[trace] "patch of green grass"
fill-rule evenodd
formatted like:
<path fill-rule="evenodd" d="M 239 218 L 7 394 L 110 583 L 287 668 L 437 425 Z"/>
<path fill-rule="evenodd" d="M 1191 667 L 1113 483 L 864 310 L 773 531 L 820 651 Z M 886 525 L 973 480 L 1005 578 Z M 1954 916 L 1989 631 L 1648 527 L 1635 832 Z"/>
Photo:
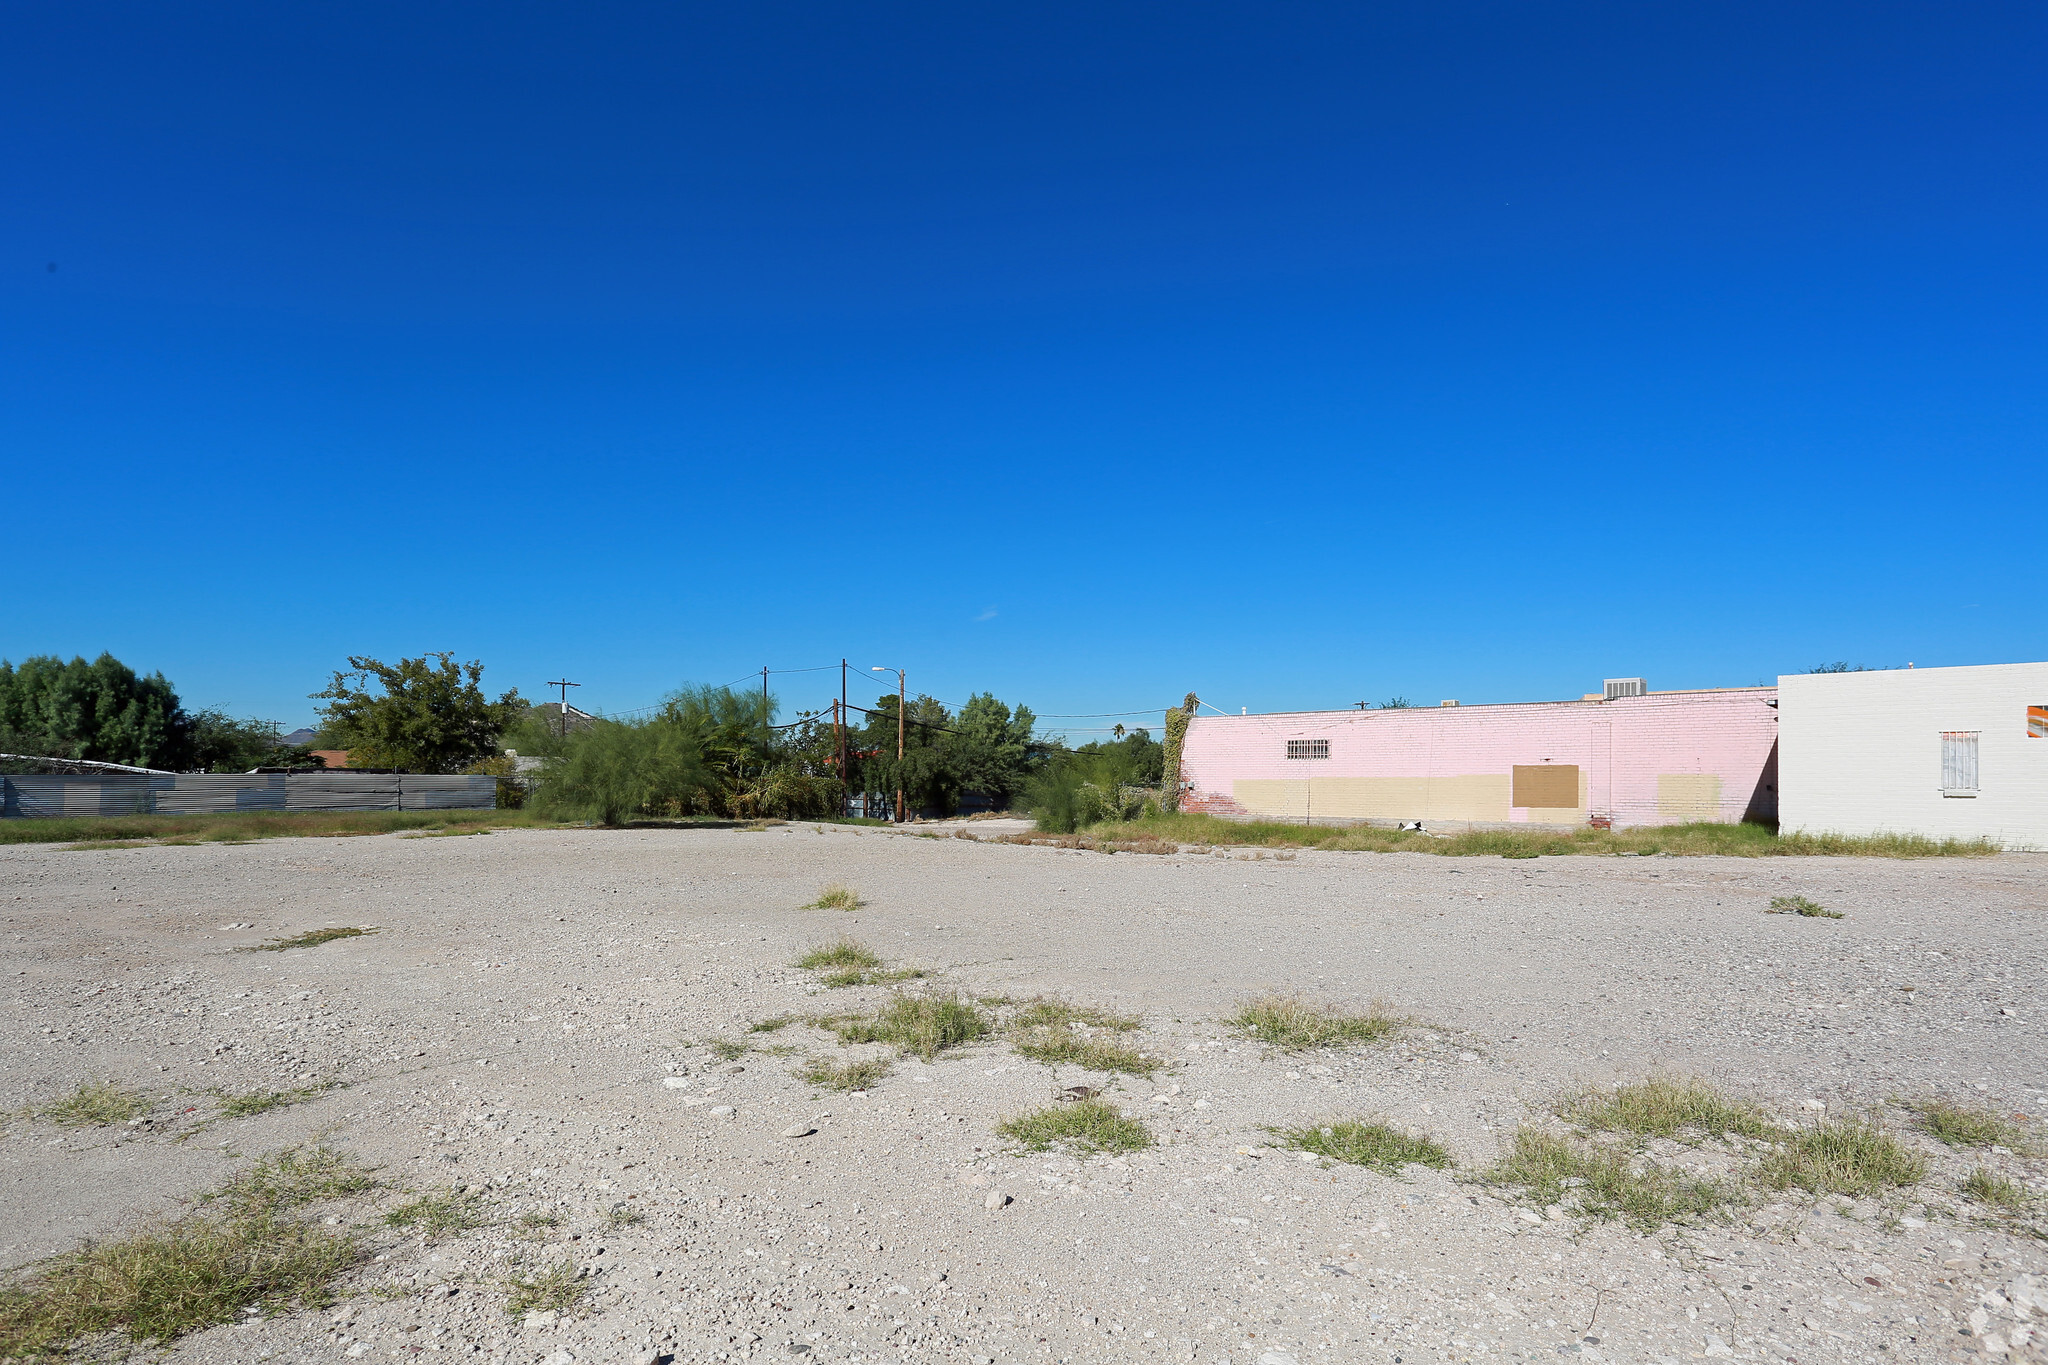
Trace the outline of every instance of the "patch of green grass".
<path fill-rule="evenodd" d="M 587 1291 L 580 1272 L 571 1261 L 559 1261 L 542 1271 L 501 1281 L 507 1313 L 519 1318 L 530 1312 L 553 1312 L 566 1315 L 580 1303 Z"/>
<path fill-rule="evenodd" d="M 339 1086 L 339 1082 L 330 1080 L 308 1086 L 279 1091 L 260 1088 L 239 1094 L 231 1094 L 218 1088 L 211 1092 L 219 1102 L 219 1117 L 231 1119 L 248 1117 L 309 1101 Z"/>
<path fill-rule="evenodd" d="M 331 927 L 306 932 L 292 937 L 269 940 L 262 944 L 239 950 L 244 952 L 279 951 L 317 946 L 334 940 L 365 936 L 379 932 L 378 928 L 344 927 Z"/>
<path fill-rule="evenodd" d="M 616 1232 L 626 1228 L 641 1225 L 646 1221 L 644 1213 L 628 1204 L 620 1203 L 613 1206 L 606 1214 L 605 1225 L 608 1230 Z"/>
<path fill-rule="evenodd" d="M 1539 1205 L 1559 1204 L 1592 1218 L 1621 1219 L 1640 1229 L 1697 1221 L 1738 1200 L 1738 1192 L 1733 1187 L 1667 1170 L 1623 1151 L 1610 1151 L 1527 1127 L 1518 1130 L 1509 1151 L 1487 1174 L 1497 1184 L 1521 1188 Z"/>
<path fill-rule="evenodd" d="M 1862 1120 L 1823 1122 L 1784 1140 L 1759 1166 L 1758 1179 L 1767 1189 L 1802 1189 L 1812 1193 L 1860 1197 L 1919 1183 L 1927 1174 L 1927 1163 L 1882 1129 Z"/>
<path fill-rule="evenodd" d="M 941 1051 L 975 1040 L 990 1032 L 992 1025 L 984 1011 L 954 992 L 933 992 L 920 995 L 895 995 L 883 1007 L 868 1015 L 836 1017 L 818 1021 L 846 1043 L 886 1043 L 930 1061 Z"/>
<path fill-rule="evenodd" d="M 851 969 L 832 972 L 820 977 L 820 983 L 829 988 L 842 988 L 891 984 L 926 978 L 931 974 L 924 969 L 910 968 L 897 968 L 882 970 L 869 970 Z"/>
<path fill-rule="evenodd" d="M 356 1195 L 377 1187 L 376 1179 L 349 1156 L 324 1146 L 287 1148 L 262 1159 L 218 1189 L 201 1196 L 202 1204 L 221 1203 L 233 1210 L 275 1213 L 297 1209 L 306 1205 Z"/>
<path fill-rule="evenodd" d="M 535 1233 L 558 1227 L 561 1222 L 560 1217 L 552 1213 L 542 1212 L 528 1212 L 521 1215 L 516 1221 L 516 1227 L 524 1232 Z"/>
<path fill-rule="evenodd" d="M 770 1033 L 778 1031 L 797 1021 L 795 1016 L 784 1015 L 758 1021 L 749 1026 L 749 1033 Z"/>
<path fill-rule="evenodd" d="M 1123 1153 L 1153 1146 L 1153 1139 L 1144 1122 L 1123 1117 L 1114 1104 L 1095 1097 L 1071 1103 L 1056 1103 L 999 1123 L 994 1131 L 1032 1151 L 1046 1151 L 1056 1146 L 1079 1152 Z"/>
<path fill-rule="evenodd" d="M 884 960 L 870 948 L 849 936 L 842 936 L 837 939 L 815 945 L 795 961 L 794 966 L 802 970 L 851 969 L 879 968 Z"/>
<path fill-rule="evenodd" d="M 1314 1001 L 1300 994 L 1275 992 L 1243 1002 L 1225 1025 L 1279 1051 L 1298 1051 L 1315 1047 L 1333 1047 L 1382 1041 L 1402 1028 L 1405 1022 L 1376 1002 L 1366 1013 L 1351 1012 L 1331 1003 Z"/>
<path fill-rule="evenodd" d="M 421 1195 L 388 1211 L 383 1220 L 387 1226 L 415 1229 L 431 1240 L 473 1229 L 485 1223 L 485 1200 L 480 1193 L 455 1186 L 448 1190 Z"/>
<path fill-rule="evenodd" d="M 1149 840 L 1221 847 L 1300 847 L 1359 852 L 1418 852 L 1446 856 L 1540 856 L 1642 854 L 1743 856 L 1873 856 L 1907 858 L 1996 855 L 2001 846 L 1989 840 L 1936 840 L 1914 835 L 1853 836 L 1803 833 L 1779 834 L 1765 824 L 1704 822 L 1621 830 L 1477 830 L 1443 836 L 1374 826 L 1355 826 L 1339 829 L 1274 821 L 1232 821 L 1185 811 L 1093 826 L 1078 846 Z"/>
<path fill-rule="evenodd" d="M 834 1064 L 822 1059 L 814 1059 L 797 1073 L 799 1078 L 814 1086 L 824 1089 L 843 1092 L 869 1090 L 891 1071 L 889 1060 L 877 1058 Z"/>
<path fill-rule="evenodd" d="M 736 1060 L 752 1050 L 752 1044 L 744 1040 L 730 1039 L 714 1039 L 701 1044 L 709 1050 L 716 1060 L 728 1062 Z"/>
<path fill-rule="evenodd" d="M 82 1082 L 67 1096 L 32 1110 L 33 1115 L 67 1127 L 107 1126 L 142 1117 L 153 1107 L 150 1099 L 142 1092 L 121 1087 L 108 1080 L 96 1079 Z"/>
<path fill-rule="evenodd" d="M 1011 1017 L 1007 1026 L 1008 1038 L 1017 1054 L 1050 1065 L 1072 1064 L 1087 1069 L 1149 1077 L 1164 1063 L 1112 1038 L 1093 1036 L 1099 1033 L 1125 1033 L 1136 1029 L 1143 1023 L 1140 1017 L 1076 1005 L 1056 998 L 1038 997 L 1022 1005 Z"/>
<path fill-rule="evenodd" d="M 135 1343 L 166 1343 L 194 1331 L 239 1319 L 247 1306 L 279 1314 L 294 1305 L 314 1309 L 330 1303 L 333 1282 L 362 1258 L 357 1236 L 287 1216 L 304 1203 L 359 1191 L 374 1183 L 361 1171 L 345 1175 L 346 1159 L 292 1152 L 273 1158 L 202 1201 L 219 1209 L 149 1224 L 131 1233 L 96 1241 L 28 1268 L 0 1287 L 0 1359 L 44 1359 L 68 1354 L 67 1347 L 115 1332 Z M 324 1175 L 312 1182 L 279 1178 L 280 1170 L 319 1166 Z"/>
<path fill-rule="evenodd" d="M 854 889 L 842 883 L 836 883 L 826 886 L 816 900 L 800 908 L 851 911 L 861 908 L 865 903 Z"/>
<path fill-rule="evenodd" d="M 1803 917 L 1812 917 L 1836 919 L 1845 918 L 1841 912 L 1831 911 L 1802 895 L 1772 897 L 1766 912 L 1772 914 L 1793 914 Z"/>
<path fill-rule="evenodd" d="M 1997 1144 L 2024 1151 L 2028 1146 L 2026 1130 L 1992 1111 L 1959 1105 L 1940 1097 L 1909 1106 L 1915 1114 L 1917 1125 L 1925 1132 L 1953 1148 L 1982 1147 Z"/>
<path fill-rule="evenodd" d="M 1958 1185 L 1961 1192 L 1976 1202 L 2012 1211 L 2024 1210 L 2033 1202 L 2033 1198 L 2024 1186 L 2013 1180 L 1996 1174 L 1980 1166 Z"/>
<path fill-rule="evenodd" d="M 457 826 L 505 828 L 558 828 L 566 822 L 522 810 L 456 810 L 429 812 L 242 812 L 196 815 L 146 815 L 74 817 L 0 821 L 0 845 L 23 843 L 90 844 L 134 848 L 140 840 L 180 845 L 200 843 L 240 843 L 278 837 L 348 837 Z"/>
<path fill-rule="evenodd" d="M 1730 1132 L 1756 1139 L 1773 1138 L 1781 1132 L 1761 1107 L 1753 1102 L 1729 1099 L 1705 1081 L 1694 1077 L 1658 1077 L 1609 1091 L 1592 1086 L 1564 1099 L 1555 1109 L 1559 1116 L 1583 1128 L 1630 1133 L 1644 1136 L 1674 1138 L 1682 1131 L 1694 1131 L 1711 1137 Z"/>
<path fill-rule="evenodd" d="M 1369 1167 L 1388 1175 L 1398 1175 L 1406 1165 L 1417 1164 L 1436 1169 L 1448 1169 L 1454 1164 L 1445 1147 L 1425 1136 L 1407 1133 L 1380 1122 L 1365 1120 L 1337 1120 L 1323 1125 L 1272 1129 L 1284 1145 L 1296 1150 L 1312 1152 L 1339 1162 Z"/>

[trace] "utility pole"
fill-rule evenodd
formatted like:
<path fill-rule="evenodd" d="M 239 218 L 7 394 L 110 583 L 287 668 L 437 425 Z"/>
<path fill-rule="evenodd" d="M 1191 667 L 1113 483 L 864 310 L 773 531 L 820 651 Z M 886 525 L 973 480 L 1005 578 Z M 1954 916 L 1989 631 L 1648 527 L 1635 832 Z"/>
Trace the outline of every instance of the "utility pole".
<path fill-rule="evenodd" d="M 771 725 L 772 717 L 769 706 L 768 681 L 770 669 L 765 665 L 761 670 L 762 676 L 762 690 L 764 741 L 772 734 Z"/>
<path fill-rule="evenodd" d="M 883 666 L 873 666 L 870 671 L 896 671 L 899 675 L 898 742 L 898 784 L 894 817 L 899 823 L 903 820 L 902 764 L 905 752 L 906 701 L 905 669 L 893 669 Z"/>
<path fill-rule="evenodd" d="M 556 680 L 545 685 L 561 688 L 561 735 L 566 738 L 567 731 L 567 714 L 568 708 L 566 698 L 568 688 L 582 685 L 580 683 L 564 680 Z"/>

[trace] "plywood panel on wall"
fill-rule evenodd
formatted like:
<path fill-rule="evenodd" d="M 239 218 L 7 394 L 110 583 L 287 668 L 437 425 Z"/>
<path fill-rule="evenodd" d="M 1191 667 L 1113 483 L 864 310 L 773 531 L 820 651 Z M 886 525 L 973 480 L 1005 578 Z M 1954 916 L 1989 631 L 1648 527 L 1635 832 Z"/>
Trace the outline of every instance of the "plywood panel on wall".
<path fill-rule="evenodd" d="M 1580 771 L 1578 766 L 1566 764 L 1518 765 L 1512 767 L 1513 794 L 1511 804 L 1516 807 L 1545 808 L 1576 808 L 1580 802 Z"/>

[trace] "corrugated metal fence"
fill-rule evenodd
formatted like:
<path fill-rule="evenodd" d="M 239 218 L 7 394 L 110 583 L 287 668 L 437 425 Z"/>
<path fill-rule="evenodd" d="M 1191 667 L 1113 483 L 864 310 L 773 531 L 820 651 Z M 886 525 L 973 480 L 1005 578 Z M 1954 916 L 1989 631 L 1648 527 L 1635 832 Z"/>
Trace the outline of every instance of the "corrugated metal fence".
<path fill-rule="evenodd" d="M 259 810 L 341 811 L 487 809 L 496 803 L 496 779 L 488 775 L 429 775 L 354 773 L 342 769 L 297 773 L 256 774 L 0 776 L 1 814 L 9 818 L 95 815 L 188 814 Z"/>

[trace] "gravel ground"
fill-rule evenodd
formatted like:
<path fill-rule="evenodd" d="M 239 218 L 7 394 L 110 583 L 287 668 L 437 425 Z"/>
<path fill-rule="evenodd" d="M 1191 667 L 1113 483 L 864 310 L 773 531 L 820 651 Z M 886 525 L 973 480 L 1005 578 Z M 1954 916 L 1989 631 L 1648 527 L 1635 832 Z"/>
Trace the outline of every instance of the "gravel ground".
<path fill-rule="evenodd" d="M 2039 1359 L 2048 1329 L 2048 1251 L 2031 1218 L 1989 1216 L 1954 1190 L 1975 1164 L 2048 1190 L 2048 1164 L 2004 1150 L 1952 1152 L 1881 1112 L 1932 1164 L 1924 1185 L 1873 1201 L 1768 1195 L 1725 1221 L 1645 1232 L 1535 1207 L 1477 1173 L 1573 1084 L 1698 1072 L 1796 1122 L 1938 1093 L 2012 1113 L 2043 1114 L 2047 855 L 1958 860 L 1631 858 L 1453 859 L 1411 854 L 1117 856 L 801 825 L 761 831 L 502 831 L 474 837 L 374 837 L 92 851 L 0 847 L 1 1020 L 16 1043 L 0 1060 L 0 1261 L 17 1266 L 178 1207 L 260 1153 L 322 1140 L 377 1168 L 385 1189 L 328 1217 L 365 1223 L 371 1256 L 337 1305 L 193 1334 L 168 1351 L 181 1362 L 391 1358 L 445 1351 L 495 1362 L 774 1360 L 1409 1362 L 1574 1356 L 1590 1361 Z M 1049 994 L 1144 1015 L 1135 1045 L 1172 1061 L 1150 1082 L 1042 1066 L 991 1040 L 897 1069 L 866 1094 L 823 1093 L 792 1074 L 805 1058 L 881 1055 L 804 1025 L 748 1034 L 755 1021 L 876 1004 L 885 988 L 824 991 L 793 957 L 840 931 L 977 996 Z M 1418 1021 L 1390 1044 L 1273 1056 L 1220 1023 L 1238 1000 L 1276 986 L 1358 1005 L 1378 998 Z M 993 1126 L 1084 1082 L 1148 1122 L 1159 1145 L 1119 1158 L 1019 1153 Z M 1438 1137 L 1459 1169 L 1391 1177 L 1272 1149 L 1266 1126 L 1368 1114 Z M 132 1127 L 70 1129 L 18 1115 L 95 1075 L 151 1091 L 158 1108 Z M 404 1194 L 457 1186 L 482 1197 L 486 1226 L 430 1240 L 379 1221 Z M 583 1272 L 577 1309 L 511 1316 L 504 1281 L 564 1261 Z M 218 1119 L 209 1094 L 334 1076 L 345 1086 L 254 1118 Z M 379 926 L 378 934 L 283 952 L 238 953 L 267 939 L 334 925 Z M 1651 1144 L 1663 1161 L 1725 1171 L 1740 1155 L 1715 1141 Z M 832 880 L 852 883 L 869 901 L 853 913 L 799 909 Z M 1763 914 L 1770 896 L 1799 893 L 1847 915 L 1839 920 Z M 756 1046 L 728 1063 L 704 1045 L 718 1038 Z"/>

